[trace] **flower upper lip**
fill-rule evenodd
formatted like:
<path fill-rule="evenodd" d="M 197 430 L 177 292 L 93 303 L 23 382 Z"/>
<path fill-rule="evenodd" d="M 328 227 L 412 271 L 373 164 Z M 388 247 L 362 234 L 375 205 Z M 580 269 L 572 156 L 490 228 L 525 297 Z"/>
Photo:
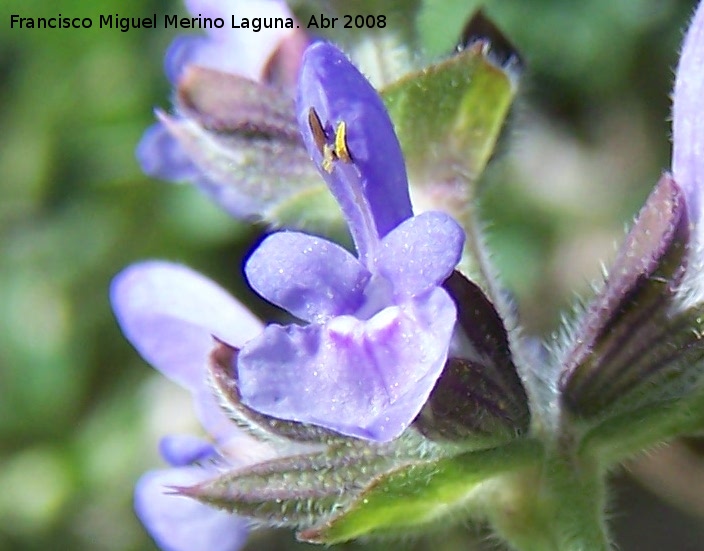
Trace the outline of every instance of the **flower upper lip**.
<path fill-rule="evenodd" d="M 335 162 L 330 170 L 319 170 L 340 205 L 347 220 L 360 257 L 364 258 L 375 246 L 378 241 L 404 220 L 412 216 L 412 210 L 403 155 L 391 121 L 380 97 L 343 53 L 329 43 L 316 43 L 305 52 L 300 75 L 297 106 L 299 124 L 308 153 L 319 168 L 323 167 L 324 155 L 319 146 L 318 138 L 311 128 L 309 117 L 312 109 L 319 119 L 328 140 L 333 141 L 339 124 L 346 123 L 346 148 L 355 162 Z"/>

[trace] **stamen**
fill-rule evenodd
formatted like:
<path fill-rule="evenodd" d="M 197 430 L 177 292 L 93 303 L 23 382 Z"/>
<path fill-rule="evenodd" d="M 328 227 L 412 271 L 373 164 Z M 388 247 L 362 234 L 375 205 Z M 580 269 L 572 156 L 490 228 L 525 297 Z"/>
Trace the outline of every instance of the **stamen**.
<path fill-rule="evenodd" d="M 338 123 L 335 132 L 334 144 L 329 144 L 327 135 L 318 114 L 314 108 L 310 106 L 308 114 L 308 122 L 313 138 L 315 145 L 323 156 L 321 166 L 327 173 L 332 173 L 335 161 L 339 160 L 346 163 L 352 163 L 352 158 L 346 142 L 346 123 L 342 121 Z"/>

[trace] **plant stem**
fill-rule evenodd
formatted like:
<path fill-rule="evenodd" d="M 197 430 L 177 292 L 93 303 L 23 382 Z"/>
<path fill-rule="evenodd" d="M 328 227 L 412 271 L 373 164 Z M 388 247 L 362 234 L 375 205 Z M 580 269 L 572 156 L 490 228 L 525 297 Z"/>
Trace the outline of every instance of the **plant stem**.
<path fill-rule="evenodd" d="M 532 468 L 496 480 L 496 490 L 486 508 L 489 519 L 497 533 L 513 548 L 519 551 L 607 551 L 611 548 L 604 520 L 605 491 L 604 474 L 597 463 L 565 454 L 563 450 L 555 450 L 547 456 L 541 469 Z"/>

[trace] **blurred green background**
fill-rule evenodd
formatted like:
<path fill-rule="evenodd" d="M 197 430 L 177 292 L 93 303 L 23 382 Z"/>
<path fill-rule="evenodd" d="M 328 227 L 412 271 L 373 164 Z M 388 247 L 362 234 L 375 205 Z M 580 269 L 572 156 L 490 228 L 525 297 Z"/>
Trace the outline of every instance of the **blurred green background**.
<path fill-rule="evenodd" d="M 9 29 L 9 13 L 32 16 L 119 14 L 131 17 L 184 10 L 179 2 L 124 0 L 63 0 L 1 1 L 0 13 L 0 549 L 148 550 L 154 548 L 131 513 L 131 486 L 143 470 L 160 465 L 155 446 L 162 433 L 190 428 L 186 394 L 157 377 L 122 338 L 109 310 L 107 291 L 111 276 L 130 262 L 155 256 L 185 262 L 222 282 L 241 298 L 253 301 L 241 280 L 239 264 L 262 230 L 232 220 L 189 187 L 159 183 L 141 175 L 133 151 L 144 129 L 153 122 L 152 106 L 168 107 L 169 88 L 161 69 L 162 54 L 176 32 L 162 30 L 49 30 Z M 597 0 L 572 4 L 561 0 L 488 0 L 485 9 L 522 51 L 529 66 L 502 150 L 485 177 L 482 206 L 496 260 L 509 288 L 516 294 L 525 325 L 538 335 L 549 336 L 578 294 L 588 295 L 590 282 L 599 276 L 599 261 L 613 257 L 614 244 L 669 161 L 669 96 L 682 30 L 693 8 L 693 1 L 641 0 Z M 692 441 L 630 465 L 639 480 L 679 506 L 679 513 L 620 475 L 613 501 L 615 530 L 622 549 L 704 549 L 702 490 L 688 497 L 677 486 L 702 489 L 704 475 L 679 477 L 676 458 L 692 459 L 688 473 L 697 473 L 697 443 Z M 419 7 L 418 24 L 428 59 L 450 51 L 466 18 L 479 3 L 471 0 L 426 0 L 407 4 Z M 482 530 L 461 527 L 442 537 L 431 537 L 416 544 L 419 549 L 468 549 L 467 539 L 484 539 Z M 303 548 L 287 532 L 260 536 L 249 545 L 251 549 Z M 335 7 L 333 0 L 314 4 L 324 11 Z"/>

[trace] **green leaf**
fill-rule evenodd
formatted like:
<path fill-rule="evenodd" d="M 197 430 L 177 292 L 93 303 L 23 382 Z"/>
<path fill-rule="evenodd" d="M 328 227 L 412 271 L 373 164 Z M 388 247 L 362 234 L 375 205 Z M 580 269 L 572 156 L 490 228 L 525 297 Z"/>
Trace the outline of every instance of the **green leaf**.
<path fill-rule="evenodd" d="M 481 483 L 510 469 L 525 466 L 539 459 L 542 447 L 536 442 L 529 440 L 521 440 L 500 448 L 460 454 L 455 456 L 423 461 L 412 461 L 379 476 L 346 507 L 342 511 L 317 525 L 299 532 L 299 540 L 315 543 L 334 544 L 367 535 L 389 535 L 413 533 L 439 520 L 446 520 L 453 512 L 464 511 L 469 507 Z"/>

